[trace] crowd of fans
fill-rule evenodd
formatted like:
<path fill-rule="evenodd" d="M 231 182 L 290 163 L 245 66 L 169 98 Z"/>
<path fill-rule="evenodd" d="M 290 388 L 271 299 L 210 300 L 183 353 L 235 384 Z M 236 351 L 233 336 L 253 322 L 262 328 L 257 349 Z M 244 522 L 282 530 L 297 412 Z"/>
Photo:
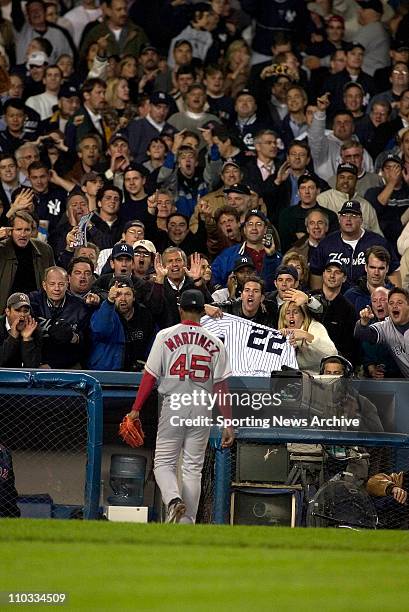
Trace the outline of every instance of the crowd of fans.
<path fill-rule="evenodd" d="M 60 0 L 0 0 L 0 367 L 37 367 L 140 371 L 158 330 L 179 322 L 178 299 L 187 288 L 202 290 L 210 316 L 225 311 L 283 331 L 295 348 L 300 368 L 318 374 L 322 356 L 339 354 L 348 359 L 358 375 L 374 378 L 409 376 L 409 26 L 408 0 L 315 0 L 213 0 L 207 3 L 182 0 Z"/>

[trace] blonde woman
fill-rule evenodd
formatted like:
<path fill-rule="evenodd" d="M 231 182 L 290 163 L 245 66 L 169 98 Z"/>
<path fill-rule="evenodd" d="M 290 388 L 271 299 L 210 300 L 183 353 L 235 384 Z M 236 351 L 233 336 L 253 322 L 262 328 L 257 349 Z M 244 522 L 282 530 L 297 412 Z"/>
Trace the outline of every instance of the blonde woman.
<path fill-rule="evenodd" d="M 112 130 L 122 129 L 126 127 L 131 119 L 133 119 L 137 114 L 137 110 L 136 106 L 130 103 L 130 92 L 127 79 L 123 77 L 109 79 L 107 82 L 107 87 L 105 96 L 107 107 L 104 112 L 104 117 L 108 122 Z"/>
<path fill-rule="evenodd" d="M 298 365 L 301 370 L 305 370 L 312 374 L 319 374 L 321 359 L 329 355 L 336 355 L 338 352 L 334 344 L 330 338 L 325 327 L 320 323 L 311 318 L 307 309 L 303 306 L 299 306 L 294 302 L 285 302 L 280 309 L 278 327 L 280 332 L 285 336 L 289 336 L 290 344 L 295 347 Z"/>
<path fill-rule="evenodd" d="M 224 72 L 226 75 L 224 90 L 225 95 L 231 96 L 234 98 L 247 84 L 249 78 L 251 66 L 250 67 L 251 52 L 247 43 L 243 40 L 236 40 L 230 44 L 227 50 L 224 68 Z"/>

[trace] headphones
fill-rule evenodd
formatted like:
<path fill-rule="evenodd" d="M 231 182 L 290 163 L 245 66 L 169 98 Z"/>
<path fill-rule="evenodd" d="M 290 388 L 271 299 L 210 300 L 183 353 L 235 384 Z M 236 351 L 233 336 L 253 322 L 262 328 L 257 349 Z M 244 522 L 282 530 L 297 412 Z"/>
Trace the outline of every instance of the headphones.
<path fill-rule="evenodd" d="M 353 367 L 350 361 L 340 355 L 331 355 L 321 359 L 320 366 L 319 374 L 322 375 L 324 374 L 324 369 L 326 361 L 330 359 L 337 359 L 343 365 L 345 370 L 343 375 L 345 378 L 349 378 L 353 376 Z"/>

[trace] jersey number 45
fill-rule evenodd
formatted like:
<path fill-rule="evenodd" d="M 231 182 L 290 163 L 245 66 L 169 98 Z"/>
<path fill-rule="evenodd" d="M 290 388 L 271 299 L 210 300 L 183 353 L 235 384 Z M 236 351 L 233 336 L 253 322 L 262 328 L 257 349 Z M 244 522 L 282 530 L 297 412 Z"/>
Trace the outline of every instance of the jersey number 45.
<path fill-rule="evenodd" d="M 189 356 L 185 354 L 181 354 L 171 365 L 169 373 L 173 376 L 178 376 L 181 381 L 185 381 L 187 378 L 195 382 L 205 382 L 209 379 L 211 372 L 209 366 L 207 365 L 211 360 L 211 356 L 201 355 L 192 355 L 190 359 L 190 365 L 189 362 Z"/>

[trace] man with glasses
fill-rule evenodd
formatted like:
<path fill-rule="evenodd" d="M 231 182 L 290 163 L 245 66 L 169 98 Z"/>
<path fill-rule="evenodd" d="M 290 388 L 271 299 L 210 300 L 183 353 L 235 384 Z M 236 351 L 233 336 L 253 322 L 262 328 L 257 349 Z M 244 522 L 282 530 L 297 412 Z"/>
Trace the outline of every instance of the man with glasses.
<path fill-rule="evenodd" d="M 359 141 L 350 140 L 345 142 L 341 146 L 341 158 L 343 164 L 352 164 L 357 167 L 358 172 L 355 190 L 358 195 L 364 198 L 367 190 L 374 187 L 378 187 L 383 184 L 382 180 L 378 174 L 374 172 L 367 172 L 364 167 L 363 161 L 364 151 L 363 145 Z M 337 176 L 335 175 L 328 179 L 328 183 L 332 189 L 336 188 Z"/>
<path fill-rule="evenodd" d="M 390 77 L 389 75 L 390 88 L 372 97 L 369 103 L 369 110 L 371 110 L 376 103 L 380 101 L 385 101 L 392 105 L 391 119 L 394 119 L 398 114 L 398 110 L 400 95 L 409 87 L 409 69 L 407 64 L 403 62 L 398 62 L 390 68 Z"/>
<path fill-rule="evenodd" d="M 15 152 L 15 156 L 19 172 L 19 181 L 20 185 L 27 187 L 31 185 L 28 176 L 28 167 L 31 163 L 35 161 L 39 161 L 40 157 L 39 151 L 37 146 L 29 142 L 27 142 L 17 148 Z"/>

